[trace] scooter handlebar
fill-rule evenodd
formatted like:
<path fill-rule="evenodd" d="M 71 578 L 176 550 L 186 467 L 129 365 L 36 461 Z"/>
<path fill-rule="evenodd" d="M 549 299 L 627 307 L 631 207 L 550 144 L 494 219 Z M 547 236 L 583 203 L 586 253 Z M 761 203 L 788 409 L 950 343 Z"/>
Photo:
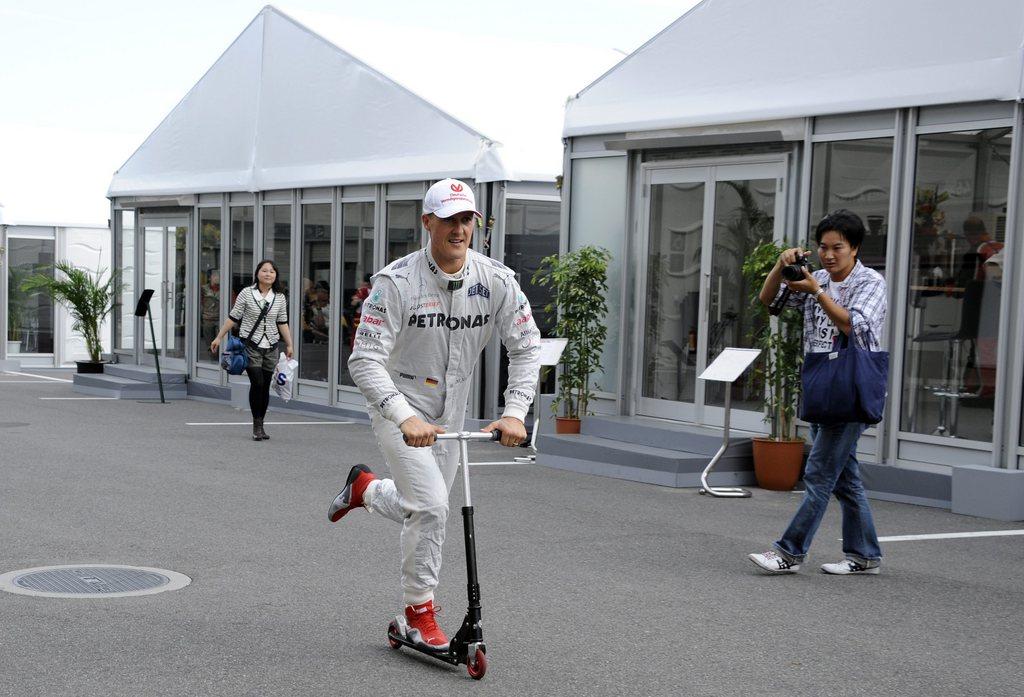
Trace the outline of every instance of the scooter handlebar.
<path fill-rule="evenodd" d="M 502 434 L 501 430 L 495 429 L 489 433 L 477 431 L 467 431 L 436 434 L 435 437 L 438 440 L 456 440 L 479 441 L 500 441 Z M 521 443 L 519 447 L 528 447 L 531 441 L 531 434 L 528 432 L 525 440 Z M 407 438 L 403 435 L 403 439 L 407 442 Z"/>

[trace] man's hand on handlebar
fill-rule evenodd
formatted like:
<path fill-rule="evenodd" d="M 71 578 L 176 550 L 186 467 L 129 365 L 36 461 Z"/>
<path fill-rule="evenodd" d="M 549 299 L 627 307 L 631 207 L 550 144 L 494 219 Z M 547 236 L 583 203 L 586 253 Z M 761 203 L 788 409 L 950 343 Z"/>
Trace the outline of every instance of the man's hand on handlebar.
<path fill-rule="evenodd" d="M 445 429 L 439 426 L 429 424 L 415 415 L 403 421 L 399 427 L 404 437 L 405 443 L 411 447 L 431 447 L 435 442 L 435 436 L 440 433 L 444 433 Z"/>
<path fill-rule="evenodd" d="M 490 432 L 494 430 L 499 430 L 502 434 L 500 440 L 501 444 L 507 447 L 517 447 L 523 443 L 527 437 L 527 433 L 524 423 L 518 419 L 513 417 L 502 417 L 501 419 L 494 421 L 480 430 L 486 432 Z"/>

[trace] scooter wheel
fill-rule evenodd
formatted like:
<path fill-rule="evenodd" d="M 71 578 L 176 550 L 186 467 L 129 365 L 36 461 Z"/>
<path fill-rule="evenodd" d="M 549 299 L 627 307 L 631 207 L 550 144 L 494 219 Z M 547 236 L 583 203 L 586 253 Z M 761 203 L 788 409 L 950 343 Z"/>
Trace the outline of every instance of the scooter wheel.
<path fill-rule="evenodd" d="M 474 656 L 467 662 L 467 671 L 470 677 L 478 681 L 483 678 L 487 669 L 487 660 L 486 655 L 483 650 L 477 649 Z"/>
<path fill-rule="evenodd" d="M 388 643 L 391 649 L 396 650 L 401 648 L 402 644 L 394 637 L 398 635 L 398 629 L 394 622 L 389 624 L 388 631 Z"/>

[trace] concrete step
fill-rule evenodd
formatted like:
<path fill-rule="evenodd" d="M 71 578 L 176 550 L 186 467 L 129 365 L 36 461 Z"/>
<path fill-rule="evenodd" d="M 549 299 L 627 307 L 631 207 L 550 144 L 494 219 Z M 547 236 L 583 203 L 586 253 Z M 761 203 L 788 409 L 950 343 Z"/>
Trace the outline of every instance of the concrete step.
<path fill-rule="evenodd" d="M 700 453 L 711 456 L 722 446 L 722 429 L 696 426 L 638 416 L 607 416 L 591 415 L 582 420 L 581 434 L 604 439 L 693 453 Z M 734 448 L 748 456 L 752 456 L 752 447 L 749 438 L 739 437 L 734 431 L 730 439 L 730 452 Z"/>
<path fill-rule="evenodd" d="M 155 367 L 129 364 L 106 364 L 104 368 L 104 374 L 148 383 L 157 384 L 157 373 Z M 161 368 L 161 374 L 164 385 L 183 383 L 187 381 L 186 373 L 168 370 Z"/>
<path fill-rule="evenodd" d="M 587 435 L 542 435 L 538 436 L 537 464 L 584 473 L 674 487 L 700 487 L 700 475 L 711 459 L 712 455 L 650 446 Z M 712 472 L 710 483 L 716 486 L 750 485 L 754 483 L 753 466 L 748 442 L 731 446 Z"/>
<path fill-rule="evenodd" d="M 73 391 L 86 395 L 114 397 L 121 399 L 159 399 L 160 395 L 159 386 L 155 383 L 143 382 L 104 373 L 105 374 L 74 374 L 73 379 Z M 187 399 L 187 385 L 183 383 L 164 384 L 164 399 Z"/>

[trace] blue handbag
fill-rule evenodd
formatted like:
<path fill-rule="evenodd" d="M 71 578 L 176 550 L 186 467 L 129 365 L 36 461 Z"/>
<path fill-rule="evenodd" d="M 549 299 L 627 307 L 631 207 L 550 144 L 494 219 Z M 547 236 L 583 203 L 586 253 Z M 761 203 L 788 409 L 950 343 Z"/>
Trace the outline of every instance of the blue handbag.
<path fill-rule="evenodd" d="M 249 359 L 245 347 L 245 343 L 239 338 L 228 332 L 220 362 L 221 367 L 230 375 L 242 375 L 249 366 Z M 265 318 L 270 307 L 270 303 L 265 303 L 247 338 L 250 342 L 260 322 Z"/>
<path fill-rule="evenodd" d="M 236 337 L 229 333 L 226 338 L 220 363 L 222 368 L 230 375 L 239 375 L 243 374 L 248 366 L 249 360 L 245 350 L 245 344 L 240 338 Z"/>
<path fill-rule="evenodd" d="M 802 395 L 800 418 L 807 422 L 823 424 L 854 423 L 875 424 L 881 421 L 886 401 L 889 355 L 887 351 L 873 351 L 860 348 L 843 333 L 839 332 L 841 338 L 838 346 L 831 353 L 805 353 L 801 375 Z"/>

